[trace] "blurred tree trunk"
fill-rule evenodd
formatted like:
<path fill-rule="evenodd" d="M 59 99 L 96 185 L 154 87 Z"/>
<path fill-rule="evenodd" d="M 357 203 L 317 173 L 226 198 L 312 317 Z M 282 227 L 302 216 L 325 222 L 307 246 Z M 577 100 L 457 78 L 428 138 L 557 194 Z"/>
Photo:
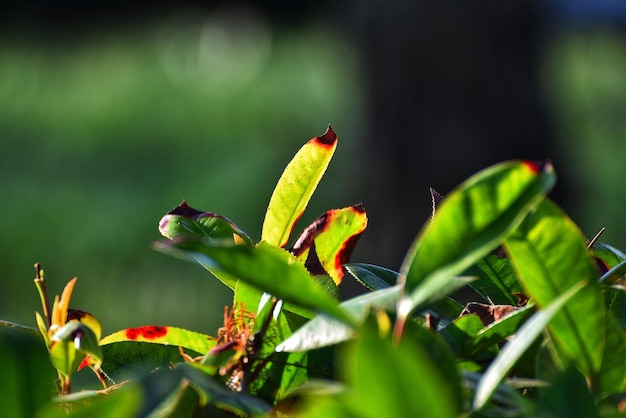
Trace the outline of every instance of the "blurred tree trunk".
<path fill-rule="evenodd" d="M 360 193 L 371 220 L 358 258 L 398 269 L 406 250 L 430 214 L 431 205 L 428 187 L 432 187 L 444 195 L 471 174 L 496 162 L 514 158 L 535 159 L 555 158 L 550 129 L 541 99 L 538 75 L 538 62 L 541 43 L 541 30 L 529 2 L 523 1 L 477 3 L 460 1 L 432 2 L 409 0 L 342 3 L 334 12 L 363 54 L 368 100 L 367 130 L 362 144 Z"/>

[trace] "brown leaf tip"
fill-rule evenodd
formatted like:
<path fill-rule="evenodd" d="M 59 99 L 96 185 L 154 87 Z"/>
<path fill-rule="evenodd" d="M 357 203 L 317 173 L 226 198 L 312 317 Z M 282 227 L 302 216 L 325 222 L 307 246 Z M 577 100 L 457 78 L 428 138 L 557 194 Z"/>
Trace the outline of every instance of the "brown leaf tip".
<path fill-rule="evenodd" d="M 192 218 L 199 215 L 203 214 L 204 213 L 200 211 L 189 206 L 186 202 L 187 201 L 183 201 L 181 204 L 169 212 L 168 215 L 179 215 L 185 217 Z"/>
<path fill-rule="evenodd" d="M 321 136 L 317 137 L 317 141 L 322 144 L 325 145 L 330 146 L 334 145 L 337 140 L 337 137 L 331 125 L 328 125 L 328 127 L 325 133 Z"/>
<path fill-rule="evenodd" d="M 355 211 L 359 213 L 364 213 L 366 212 L 364 207 L 362 203 L 359 203 L 354 205 L 353 204 L 352 209 Z"/>

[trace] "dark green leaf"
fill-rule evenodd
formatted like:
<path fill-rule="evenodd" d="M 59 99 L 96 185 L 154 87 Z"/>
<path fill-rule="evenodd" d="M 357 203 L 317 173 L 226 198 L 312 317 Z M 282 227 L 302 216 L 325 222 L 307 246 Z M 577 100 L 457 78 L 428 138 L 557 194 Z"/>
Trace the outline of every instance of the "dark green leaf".
<path fill-rule="evenodd" d="M 497 388 L 500 383 L 508 374 L 510 370 L 551 320 L 553 320 L 566 303 L 572 300 L 575 295 L 584 288 L 586 282 L 581 282 L 566 290 L 558 297 L 548 305 L 533 315 L 517 332 L 514 339 L 508 342 L 497 357 L 490 365 L 484 374 L 476 390 L 473 405 L 473 410 L 480 410 L 485 406 Z"/>
<path fill-rule="evenodd" d="M 537 405 L 535 416 L 558 417 L 580 417 L 591 418 L 598 417 L 598 412 L 594 398 L 589 391 L 585 378 L 579 371 L 570 366 L 567 371 L 558 376 L 556 380 L 552 382 L 551 386 L 544 391 Z"/>
<path fill-rule="evenodd" d="M 513 293 L 523 291 L 517 280 L 514 269 L 512 267 L 510 261 L 504 254 L 500 254 L 501 246 L 495 251 L 478 260 L 474 266 L 463 274 L 467 275 L 478 277 L 471 285 L 485 300 L 491 300 L 493 304 L 513 305 L 517 305 L 517 300 Z"/>
<path fill-rule="evenodd" d="M 345 264 L 346 270 L 358 281 L 370 290 L 378 290 L 396 285 L 398 273 L 389 269 L 375 265 L 358 263 Z"/>
<path fill-rule="evenodd" d="M 45 345 L 40 335 L 36 336 L 31 332 L 21 329 L 0 327 L 0 403 L 3 417 L 12 418 L 32 417 L 40 407 L 49 401 L 55 390 L 54 383 L 57 375 L 50 363 Z"/>

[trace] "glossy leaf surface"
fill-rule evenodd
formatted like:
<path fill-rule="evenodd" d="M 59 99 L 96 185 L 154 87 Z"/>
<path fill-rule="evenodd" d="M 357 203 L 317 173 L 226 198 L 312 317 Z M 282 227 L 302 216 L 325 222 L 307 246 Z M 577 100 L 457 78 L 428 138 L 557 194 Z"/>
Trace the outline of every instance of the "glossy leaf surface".
<path fill-rule="evenodd" d="M 112 333 L 101 340 L 100 344 L 103 346 L 109 344 L 128 341 L 162 344 L 185 348 L 203 354 L 207 353 L 216 343 L 216 338 L 196 332 L 176 327 L 152 325 L 125 329 Z"/>
<path fill-rule="evenodd" d="M 330 126 L 323 135 L 311 139 L 299 150 L 285 169 L 276 186 L 270 200 L 263 224 L 261 240 L 283 248 L 288 241 L 295 224 L 302 215 L 310 199 L 327 168 L 337 145 L 337 136 Z"/>
<path fill-rule="evenodd" d="M 583 281 L 586 285 L 557 314 L 551 323 L 550 328 L 559 344 L 585 375 L 593 376 L 600 366 L 604 344 L 605 332 L 603 324 L 605 313 L 596 282 L 597 273 L 586 248 L 584 237 L 570 219 L 553 203 L 545 199 L 531 212 L 520 228 L 505 241 L 505 246 L 521 281 L 527 293 L 539 307 L 548 305 L 577 283 Z"/>
<path fill-rule="evenodd" d="M 361 204 L 345 208 L 329 210 L 307 227 L 294 244 L 290 251 L 302 262 L 312 274 L 328 274 L 338 286 L 341 282 L 344 275 L 342 265 L 347 263 L 358 239 L 367 226 L 367 217 Z"/>

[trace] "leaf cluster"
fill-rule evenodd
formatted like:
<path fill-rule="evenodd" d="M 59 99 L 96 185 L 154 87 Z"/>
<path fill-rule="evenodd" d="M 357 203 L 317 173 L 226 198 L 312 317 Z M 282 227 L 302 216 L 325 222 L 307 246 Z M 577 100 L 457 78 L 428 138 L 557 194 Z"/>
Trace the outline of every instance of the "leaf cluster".
<path fill-rule="evenodd" d="M 32 401 L 23 387 L 2 386 L 0 402 L 24 417 L 27 412 L 38 417 L 133 417 L 274 416 L 329 417 L 434 416 L 439 417 L 620 416 L 626 409 L 626 295 L 624 289 L 626 254 L 595 239 L 589 243 L 571 220 L 547 195 L 557 179 L 550 162 L 509 161 L 489 167 L 466 180 L 444 198 L 433 190 L 433 214 L 416 237 L 399 271 L 364 263 L 350 263 L 350 256 L 368 221 L 362 204 L 326 211 L 294 238 L 293 233 L 334 153 L 338 140 L 331 127 L 324 134 L 308 141 L 286 167 L 270 199 L 259 242 L 253 239 L 228 218 L 181 203 L 161 219 L 158 229 L 164 238 L 153 245 L 157 250 L 197 263 L 233 291 L 233 305 L 224 309 L 224 326 L 211 336 L 162 324 L 123 329 L 102 338 L 100 323 L 88 313 L 68 308 L 75 278 L 50 308 L 42 269 L 37 267 L 36 285 L 42 299 L 43 315 L 37 314 L 38 330 L 3 322 L 0 337 L 2 359 L 14 359 L 9 371 L 33 386 Z M 77 368 L 92 368 L 104 389 L 72 391 L 72 378 Z M 341 302 L 337 286 L 353 277 L 367 289 L 364 294 Z M 472 288 L 477 300 L 461 305 L 456 296 L 461 288 Z M 58 394 L 50 399 L 40 394 L 49 389 L 52 369 L 57 371 Z M 48 351 L 49 364 L 41 361 L 41 343 L 32 335 L 39 335 Z"/>

